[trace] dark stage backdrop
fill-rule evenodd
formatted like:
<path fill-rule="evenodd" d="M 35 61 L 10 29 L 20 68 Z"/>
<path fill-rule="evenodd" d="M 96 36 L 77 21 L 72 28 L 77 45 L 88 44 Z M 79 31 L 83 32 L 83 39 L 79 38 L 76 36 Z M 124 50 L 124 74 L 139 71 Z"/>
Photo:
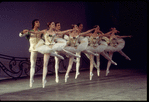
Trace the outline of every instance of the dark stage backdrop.
<path fill-rule="evenodd" d="M 4 54 L 19 57 L 29 57 L 30 53 L 28 51 L 29 45 L 28 41 L 24 38 L 19 38 L 19 33 L 24 29 L 31 29 L 31 24 L 32 20 L 38 18 L 41 24 L 40 28 L 41 30 L 47 28 L 46 23 L 50 21 L 60 22 L 63 30 L 70 29 L 71 24 L 82 23 L 85 25 L 83 31 L 90 29 L 95 25 L 98 24 L 103 32 L 108 32 L 111 27 L 116 27 L 120 31 L 119 35 L 132 35 L 132 38 L 125 38 L 126 44 L 123 50 L 132 60 L 130 61 L 127 60 L 118 53 L 114 53 L 113 60 L 118 63 L 117 67 L 142 68 L 146 69 L 147 65 L 147 3 L 144 1 L 136 1 L 110 2 L 105 0 L 100 2 L 1 2 L 0 5 L 0 48 L 1 46 L 0 54 Z M 107 60 L 101 56 L 101 66 L 106 66 Z M 39 56 L 43 56 L 40 53 Z"/>

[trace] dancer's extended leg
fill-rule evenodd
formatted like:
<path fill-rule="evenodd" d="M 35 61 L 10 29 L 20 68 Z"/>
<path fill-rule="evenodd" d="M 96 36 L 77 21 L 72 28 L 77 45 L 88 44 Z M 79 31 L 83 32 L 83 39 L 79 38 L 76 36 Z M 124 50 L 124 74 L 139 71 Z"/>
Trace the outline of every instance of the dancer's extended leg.
<path fill-rule="evenodd" d="M 119 51 L 118 52 L 128 60 L 132 60 L 121 50 Z"/>
<path fill-rule="evenodd" d="M 67 82 L 67 78 L 69 77 L 69 73 L 72 67 L 73 63 L 74 57 L 70 57 L 69 59 L 69 63 L 65 76 L 65 82 Z"/>
<path fill-rule="evenodd" d="M 63 50 L 64 52 L 70 56 L 76 57 L 80 58 L 80 55 L 73 54 L 73 53 L 64 49 Z"/>
<path fill-rule="evenodd" d="M 117 65 L 116 61 L 115 63 L 104 51 L 100 53 L 102 54 L 101 55 L 105 57 L 106 59 L 112 63 L 112 64 Z"/>
<path fill-rule="evenodd" d="M 108 61 L 106 72 L 106 77 L 108 75 L 110 66 L 111 66 L 111 61 Z M 109 56 L 111 60 L 112 59 L 113 53 L 114 52 L 109 52 Z"/>
<path fill-rule="evenodd" d="M 33 79 L 35 72 L 35 68 L 37 56 L 38 52 L 34 51 L 30 52 L 30 85 L 29 85 L 31 88 L 34 81 L 34 77 Z"/>
<path fill-rule="evenodd" d="M 94 55 L 95 56 L 100 56 L 98 54 L 93 52 L 89 50 L 87 50 L 83 51 L 83 52 Z"/>
<path fill-rule="evenodd" d="M 45 87 L 46 81 L 47 69 L 48 64 L 50 56 L 50 54 L 44 54 L 44 59 L 43 66 L 43 70 L 42 83 L 43 89 Z"/>

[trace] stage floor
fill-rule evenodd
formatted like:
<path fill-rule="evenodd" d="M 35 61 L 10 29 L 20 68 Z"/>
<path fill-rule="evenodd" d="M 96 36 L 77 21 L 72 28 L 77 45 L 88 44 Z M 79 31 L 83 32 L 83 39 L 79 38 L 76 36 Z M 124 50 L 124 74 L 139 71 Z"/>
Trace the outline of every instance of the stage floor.
<path fill-rule="evenodd" d="M 59 74 L 59 83 L 55 83 L 55 75 L 47 75 L 47 82 L 45 88 L 42 88 L 42 86 L 41 82 L 42 76 L 41 75 L 37 76 L 34 77 L 34 81 L 33 86 L 31 89 L 29 86 L 29 77 L 22 78 L 15 80 L 14 79 L 8 80 L 0 80 L 0 99 L 1 101 L 12 100 L 26 100 L 24 101 L 31 100 L 55 100 L 59 101 L 66 100 L 82 100 L 86 101 L 101 100 L 110 100 L 108 101 L 115 100 L 130 100 L 135 101 L 139 100 L 147 101 L 147 72 L 143 72 L 139 70 L 131 69 L 111 69 L 109 75 L 105 77 L 105 70 L 101 70 L 100 76 L 98 78 L 95 68 L 93 72 L 94 73 L 93 77 L 91 81 L 89 79 L 89 70 L 81 71 L 80 70 L 80 74 L 76 80 L 75 77 L 75 72 L 71 73 L 70 74 L 67 83 L 64 82 L 64 78 L 65 74 Z"/>

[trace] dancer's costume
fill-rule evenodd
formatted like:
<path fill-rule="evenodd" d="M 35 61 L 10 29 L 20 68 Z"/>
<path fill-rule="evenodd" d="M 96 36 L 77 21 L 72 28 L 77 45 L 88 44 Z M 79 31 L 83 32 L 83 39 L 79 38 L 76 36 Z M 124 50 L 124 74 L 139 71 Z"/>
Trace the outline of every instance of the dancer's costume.
<path fill-rule="evenodd" d="M 107 47 L 108 45 L 105 39 L 103 38 L 105 37 L 98 37 L 100 36 L 95 37 L 92 36 L 88 37 L 89 44 L 87 48 L 86 47 L 86 51 L 90 51 L 99 55 L 95 57 L 97 57 L 97 66 L 93 60 L 93 63 L 94 65 L 97 69 L 97 75 L 99 76 L 100 71 L 99 64 L 100 63 L 99 60 L 100 62 L 99 58 L 101 53 L 106 59 L 111 61 L 113 64 L 117 65 L 114 61 L 109 58 L 109 56 L 104 53 L 104 51 Z M 90 74 L 90 80 L 92 80 L 93 73 L 91 71 Z M 89 59 L 89 56 L 86 52 L 86 55 Z"/>
<path fill-rule="evenodd" d="M 75 57 L 81 57 L 77 55 L 76 55 L 73 53 L 68 51 L 63 48 L 62 49 L 56 50 L 57 55 L 58 54 L 62 54 L 61 53 L 66 55 L 68 57 L 72 57 L 70 56 Z M 58 73 L 59 65 L 59 61 L 58 57 L 55 56 L 55 73 L 56 79 L 55 80 L 58 84 L 59 80 Z M 55 41 L 60 44 L 64 45 L 65 48 L 67 44 L 67 43 L 65 39 L 61 38 L 64 36 L 56 36 Z"/>
<path fill-rule="evenodd" d="M 65 40 L 66 38 L 67 44 L 67 45 L 64 49 L 73 53 L 80 56 L 81 51 L 84 51 L 86 48 L 88 44 L 86 41 L 88 39 L 84 38 L 81 40 L 83 42 L 80 42 L 79 37 L 80 39 L 79 35 L 75 37 L 73 37 L 65 35 L 64 38 Z M 74 59 L 74 57 L 70 57 L 69 61 L 69 65 L 67 70 L 69 72 L 68 70 L 70 70 L 72 66 L 73 62 L 72 62 Z M 76 75 L 79 75 L 78 68 L 80 64 L 79 65 L 80 61 L 79 58 L 75 59 L 77 60 L 76 68 L 77 70 L 76 71 Z M 68 74 L 70 74 L 66 72 L 65 77 L 65 82 L 67 82 L 67 78 L 69 77 Z"/>
<path fill-rule="evenodd" d="M 114 52 L 118 52 L 127 59 L 130 60 L 132 60 L 121 50 L 123 49 L 125 45 L 125 41 L 121 38 L 112 38 L 114 39 L 109 39 L 108 47 L 105 49 L 105 52 L 108 56 L 108 52 L 111 52 L 113 54 L 109 57 L 111 57 L 111 60 Z M 109 68 L 111 64 L 109 61 L 109 65 L 107 67 L 106 72 L 106 76 L 107 76 L 109 72 Z"/>
<path fill-rule="evenodd" d="M 44 40 L 42 39 L 41 38 L 36 46 L 36 50 L 41 53 L 43 54 L 50 53 L 50 56 L 56 56 L 60 58 L 60 59 L 64 59 L 63 56 L 56 54 L 55 51 L 58 51 L 63 49 L 65 45 L 66 44 L 60 43 L 55 43 L 54 39 L 55 39 L 56 34 L 52 35 L 49 35 L 49 33 L 45 33 L 47 34 L 44 34 Z"/>
<path fill-rule="evenodd" d="M 35 72 L 35 68 L 37 56 L 38 52 L 37 53 L 36 46 L 37 44 L 41 38 L 41 35 L 43 34 L 36 34 L 30 33 L 28 32 L 24 34 L 22 32 L 18 34 L 20 35 L 18 36 L 22 37 L 26 37 L 29 41 L 30 45 L 29 50 L 30 54 L 31 52 L 30 57 L 30 64 L 31 62 L 30 69 L 30 87 L 32 87 L 32 83 L 34 82 L 33 77 Z M 35 30 L 31 30 L 29 31 L 33 31 Z M 38 31 L 40 31 L 39 28 Z"/>

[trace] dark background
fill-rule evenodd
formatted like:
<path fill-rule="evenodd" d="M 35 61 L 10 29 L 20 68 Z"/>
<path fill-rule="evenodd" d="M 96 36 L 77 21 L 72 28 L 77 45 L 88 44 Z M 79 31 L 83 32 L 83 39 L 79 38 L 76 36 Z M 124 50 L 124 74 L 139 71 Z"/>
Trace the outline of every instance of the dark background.
<path fill-rule="evenodd" d="M 1 46 L 0 54 L 4 54 L 19 57 L 17 56 L 25 57 L 29 57 L 30 53 L 28 52 L 28 48 L 29 44 L 25 38 L 18 37 L 19 32 L 26 28 L 31 30 L 31 21 L 36 18 L 40 19 L 41 26 L 40 29 L 46 29 L 46 23 L 50 21 L 59 21 L 62 26 L 62 30 L 70 29 L 70 25 L 73 24 L 79 23 L 79 22 L 84 24 L 84 28 L 83 31 L 90 29 L 95 25 L 99 25 L 101 29 L 104 33 L 108 32 L 111 27 L 116 27 L 120 31 L 119 35 L 132 35 L 132 38 L 125 38 L 125 42 L 126 42 L 125 46 L 123 50 L 131 59 L 131 61 L 126 60 L 123 56 L 116 52 L 113 56 L 113 60 L 119 64 L 116 66 L 112 65 L 111 67 L 120 68 L 130 68 L 147 69 L 147 2 L 139 0 L 135 1 L 108 1 L 104 0 L 99 2 L 1 2 L 0 5 L 0 48 Z M 106 66 L 107 60 L 101 56 L 101 69 Z M 43 55 L 38 55 L 41 56 Z"/>

